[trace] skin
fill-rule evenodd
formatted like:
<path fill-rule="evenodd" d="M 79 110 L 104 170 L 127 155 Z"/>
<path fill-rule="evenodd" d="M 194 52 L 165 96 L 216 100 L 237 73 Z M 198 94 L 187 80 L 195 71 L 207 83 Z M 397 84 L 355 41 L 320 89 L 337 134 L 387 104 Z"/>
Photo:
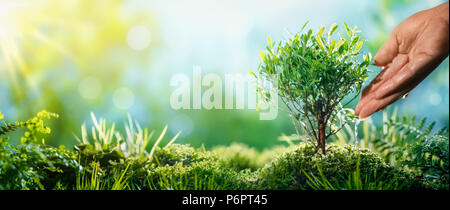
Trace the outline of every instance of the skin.
<path fill-rule="evenodd" d="M 449 54 L 449 3 L 447 2 L 435 7 L 427 10 L 421 11 L 407 18 L 397 26 L 393 30 L 385 44 L 380 48 L 374 59 L 374 64 L 381 67 L 382 71 L 375 77 L 367 87 L 363 89 L 360 100 L 355 110 L 355 114 L 364 119 L 376 112 L 381 110 L 406 95 L 429 75 Z"/>

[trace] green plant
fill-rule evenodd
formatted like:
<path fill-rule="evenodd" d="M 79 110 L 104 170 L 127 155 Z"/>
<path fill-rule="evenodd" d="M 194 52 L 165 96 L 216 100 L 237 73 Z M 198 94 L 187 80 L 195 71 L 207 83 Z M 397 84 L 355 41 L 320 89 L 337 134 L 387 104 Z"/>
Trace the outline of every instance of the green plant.
<path fill-rule="evenodd" d="M 435 122 L 427 123 L 426 117 L 418 121 L 415 116 L 409 117 L 399 117 L 394 110 L 390 118 L 388 112 L 383 112 L 383 126 L 376 128 L 372 128 L 372 144 L 371 149 L 378 152 L 388 161 L 394 165 L 408 169 L 418 173 L 418 176 L 423 177 L 429 184 L 435 188 L 443 187 L 448 188 L 449 178 L 449 129 L 445 127 L 435 131 Z M 364 136 L 368 135 L 366 131 Z"/>
<path fill-rule="evenodd" d="M 76 137 L 80 144 L 75 146 L 75 151 L 79 154 L 80 164 L 85 167 L 83 174 L 78 174 L 78 180 L 82 179 L 81 185 L 78 186 L 79 189 L 90 189 L 89 186 L 99 181 L 102 185 L 99 189 L 111 189 L 115 186 L 119 187 L 124 185 L 128 189 L 144 189 L 147 170 L 150 166 L 155 164 L 155 157 L 160 157 L 158 152 L 162 149 L 158 146 L 163 139 L 167 130 L 167 125 L 163 130 L 157 139 L 153 138 L 155 132 L 144 129 L 129 116 L 128 122 L 125 126 L 126 133 L 125 137 L 115 129 L 115 123 L 108 127 L 105 119 L 97 119 L 92 112 L 91 117 L 93 124 L 90 135 L 88 134 L 86 124 L 83 124 L 81 128 L 81 137 Z M 122 170 L 126 172 L 126 179 L 119 182 L 111 179 L 120 177 L 118 170 Z M 163 148 L 167 148 L 172 145 L 180 134 L 180 132 L 172 138 Z M 168 153 L 171 155 L 180 155 L 180 153 Z M 98 167 L 92 164 L 93 162 L 97 163 Z M 84 176 L 91 177 L 90 179 L 84 178 Z M 114 185 L 110 183 L 119 183 Z"/>
<path fill-rule="evenodd" d="M 307 24 L 305 24 L 300 32 L 286 42 L 275 44 L 269 38 L 266 52 L 260 52 L 263 63 L 259 67 L 259 77 L 264 81 L 268 81 L 277 88 L 277 93 L 288 109 L 287 111 L 293 119 L 298 134 L 299 126 L 303 133 L 309 136 L 311 140 L 315 140 L 317 149 L 321 148 L 325 155 L 325 143 L 327 138 L 339 131 L 348 119 L 341 119 L 341 126 L 334 126 L 341 115 L 349 112 L 341 103 L 347 95 L 352 92 L 357 96 L 363 83 L 367 78 L 367 68 L 371 59 L 369 53 L 361 63 L 357 57 L 362 46 L 363 42 L 358 34 L 360 31 L 355 27 L 351 29 L 344 23 L 348 37 L 332 38 L 338 26 L 333 24 L 325 37 L 325 28 L 321 27 L 315 35 L 311 28 L 307 33 L 301 34 Z M 277 95 L 271 95 L 270 86 L 263 82 L 258 90 L 266 101 Z"/>
<path fill-rule="evenodd" d="M 270 149 L 266 149 L 262 151 L 258 151 L 254 148 L 250 147 L 247 145 L 240 143 L 233 143 L 228 146 L 218 146 L 211 149 L 211 153 L 220 158 L 224 163 L 225 167 L 235 169 L 236 171 L 240 171 L 248 169 L 255 171 L 260 168 L 264 167 L 264 165 L 270 162 L 275 156 L 284 152 L 288 149 L 284 146 L 277 146 Z"/>
<path fill-rule="evenodd" d="M 195 163 L 190 166 L 182 166 L 182 164 L 176 164 L 172 166 L 166 166 L 155 168 L 155 170 L 150 171 L 147 177 L 147 181 L 149 189 L 156 190 L 214 190 L 235 189 L 232 187 L 235 182 L 232 178 L 236 176 L 232 171 L 221 169 L 216 165 L 209 162 L 198 162 L 200 163 Z"/>
<path fill-rule="evenodd" d="M 377 154 L 373 153 L 366 149 L 362 149 L 351 145 L 339 146 L 333 144 L 329 144 L 327 150 L 329 151 L 326 155 L 315 152 L 315 146 L 305 143 L 301 143 L 289 151 L 277 157 L 269 164 L 257 172 L 257 177 L 253 182 L 252 188 L 261 189 L 311 189 L 307 182 L 309 177 L 305 173 L 311 176 L 322 177 L 333 177 L 335 182 L 344 183 L 348 178 L 348 173 L 354 171 L 358 168 L 361 177 L 372 176 L 375 172 L 380 180 L 389 180 L 395 178 L 400 182 L 404 182 L 407 187 L 415 186 L 420 188 L 420 186 L 413 177 L 408 173 L 388 165 Z"/>
<path fill-rule="evenodd" d="M 129 165 L 121 172 L 118 170 L 113 170 L 112 175 L 107 177 L 101 174 L 100 170 L 100 164 L 97 162 L 91 162 L 90 167 L 92 168 L 92 172 L 90 174 L 85 171 L 78 173 L 76 181 L 75 189 L 78 190 L 125 190 L 129 188 L 127 181 L 128 177 L 126 175 Z"/>
<path fill-rule="evenodd" d="M 51 129 L 45 125 L 45 120 L 49 120 L 51 117 L 56 118 L 60 117 L 56 114 L 44 110 L 39 112 L 38 112 L 36 116 L 31 118 L 24 122 L 17 121 L 14 123 L 8 123 L 4 120 L 2 120 L 2 124 L 4 124 L 0 126 L 0 136 L 5 135 L 9 132 L 15 131 L 18 128 L 22 127 L 26 127 L 28 131 L 24 132 L 24 135 L 20 139 L 22 143 L 34 142 L 36 143 L 40 141 L 43 144 L 45 144 L 45 140 L 42 136 L 50 133 Z M 0 119 L 4 118 L 3 114 L 0 113 Z"/>
<path fill-rule="evenodd" d="M 27 129 L 21 138 L 21 143 L 17 145 L 12 145 L 8 142 L 9 136 L 5 137 L 0 136 L 0 189 L 50 189 L 66 187 L 70 187 L 75 182 L 75 173 L 82 169 L 76 160 L 76 154 L 66 150 L 64 146 L 57 148 L 52 147 L 44 144 L 45 142 L 43 135 L 50 133 L 50 129 L 45 124 L 45 120 L 58 115 L 44 111 L 40 111 L 36 116 L 24 122 L 17 122 L 13 124 L 4 122 L 5 126 L 1 133 L 4 136 L 9 132 L 20 127 L 26 127 Z M 18 125 L 15 127 L 10 125 Z"/>
<path fill-rule="evenodd" d="M 92 162 L 91 164 L 92 170 L 91 174 L 90 179 L 85 170 L 83 173 L 79 173 L 77 177 L 75 189 L 78 190 L 97 190 L 104 189 L 105 184 L 101 182 L 99 176 L 98 170 L 100 166 L 98 162 Z"/>
<path fill-rule="evenodd" d="M 382 128 L 379 128 L 378 135 L 374 140 L 374 149 L 385 155 L 386 159 L 391 161 L 396 164 L 412 163 L 409 161 L 404 161 L 408 159 L 415 159 L 416 156 L 424 161 L 428 161 L 433 156 L 439 159 L 436 163 L 442 161 L 448 165 L 448 147 L 449 131 L 447 127 L 444 127 L 437 131 L 434 132 L 435 122 L 428 123 L 426 118 L 417 121 L 415 116 L 409 117 L 399 117 L 395 114 L 388 118 L 386 112 L 384 113 L 384 123 Z M 424 154 L 430 154 L 430 156 L 426 155 Z M 448 166 L 447 168 L 447 175 L 448 173 Z"/>
<path fill-rule="evenodd" d="M 330 179 L 325 176 L 320 166 L 316 166 L 320 176 L 316 177 L 313 173 L 309 174 L 304 171 L 302 171 L 307 178 L 308 178 L 307 183 L 309 188 L 316 190 L 400 190 L 405 189 L 405 184 L 397 180 L 395 176 L 392 179 L 384 181 L 384 180 L 377 178 L 376 172 L 375 170 L 373 174 L 369 174 L 364 176 L 361 175 L 359 158 L 357 164 L 355 171 L 345 173 L 347 178 L 343 180 L 339 180 L 335 178 Z"/>
<path fill-rule="evenodd" d="M 156 164 L 160 166 L 164 166 L 168 165 L 171 166 L 180 163 L 184 165 L 188 165 L 194 162 L 216 160 L 216 157 L 213 156 L 203 148 L 197 149 L 193 148 L 188 145 L 175 144 L 171 144 L 162 148 L 156 148 L 155 153 L 151 162 Z"/>
<path fill-rule="evenodd" d="M 90 135 L 88 135 L 86 124 L 81 125 L 81 138 L 76 136 L 75 137 L 80 144 L 75 146 L 75 150 L 79 152 L 82 157 L 82 162 L 86 162 L 99 161 L 102 166 L 109 164 L 110 161 L 118 161 L 125 158 L 152 159 L 153 155 L 159 144 L 164 137 L 167 130 L 167 125 L 163 130 L 152 146 L 150 152 L 148 150 L 149 143 L 153 141 L 154 131 L 149 132 L 148 128 L 142 129 L 141 127 L 137 122 L 133 122 L 132 118 L 129 116 L 128 124 L 125 125 L 126 137 L 124 138 L 121 133 L 115 130 L 115 123 L 108 127 L 105 119 L 97 119 L 93 113 L 91 113 L 91 117 L 93 124 Z M 166 146 L 170 145 L 177 139 L 181 132 L 178 132 L 169 142 Z"/>
<path fill-rule="evenodd" d="M 289 147 L 278 147 L 260 152 L 243 144 L 234 144 L 230 146 L 217 148 L 207 151 L 204 147 L 194 148 L 188 145 L 172 144 L 177 136 L 173 138 L 164 146 L 159 146 L 163 140 L 167 127 L 161 133 L 158 138 L 152 139 L 150 133 L 140 128 L 139 124 L 134 122 L 134 129 L 129 123 L 126 127 L 126 139 L 103 119 L 97 120 L 94 115 L 92 131 L 88 136 L 86 125 L 82 127 L 81 145 L 77 145 L 74 150 L 68 150 L 62 146 L 58 148 L 42 144 L 41 138 L 43 133 L 37 131 L 47 131 L 45 123 L 50 115 L 39 114 L 38 126 L 29 127 L 23 132 L 30 132 L 29 139 L 16 145 L 11 145 L 8 141 L 9 130 L 0 136 L 0 189 L 54 189 L 99 190 L 140 190 L 145 189 L 168 190 L 225 190 L 274 189 L 443 189 L 446 178 L 445 171 L 448 167 L 448 136 L 448 130 L 438 131 L 445 137 L 438 137 L 430 132 L 428 137 L 408 147 L 401 160 L 409 171 L 389 165 L 380 156 L 365 149 L 346 144 L 342 146 L 327 144 L 327 154 L 316 153 L 317 146 L 305 142 Z M 288 143 L 293 144 L 289 138 L 282 136 Z M 421 173 L 419 177 L 409 172 Z M 36 128 L 36 132 L 29 131 Z"/>
<path fill-rule="evenodd" d="M 418 171 L 423 178 L 434 188 L 442 189 L 449 189 L 449 148 L 448 129 L 442 130 L 442 129 L 432 136 L 423 137 L 418 139 L 418 141 L 406 147 L 406 155 L 397 157 L 403 159 L 402 163 L 411 169 Z"/>
<path fill-rule="evenodd" d="M 81 144 L 75 147 L 80 157 L 80 162 L 84 167 L 84 171 L 78 175 L 76 189 L 166 189 L 229 189 L 236 185 L 236 172 L 223 167 L 222 162 L 203 148 L 195 149 L 187 145 L 173 144 L 179 133 L 164 146 L 160 146 L 167 129 L 167 125 L 156 140 L 152 140 L 153 132 L 149 132 L 145 129 L 141 129 L 140 125 L 129 117 L 128 123 L 125 127 L 126 133 L 126 139 L 116 130 L 114 125 L 108 127 L 104 119 L 97 120 L 94 114 L 90 114 L 93 121 L 92 131 L 89 136 L 85 125 L 83 125 L 81 138 L 77 138 Z"/>
<path fill-rule="evenodd" d="M 162 148 L 157 149 L 152 163 L 146 166 L 147 175 L 146 173 L 147 184 L 150 189 L 187 189 L 194 190 L 207 189 L 211 190 L 218 189 L 236 189 L 243 188 L 244 183 L 240 181 L 239 177 L 237 172 L 225 166 L 214 153 L 208 152 L 203 148 L 195 149 L 186 145 L 182 145 L 172 144 L 172 145 Z"/>
<path fill-rule="evenodd" d="M 385 161 L 396 167 L 411 171 L 417 174 L 417 176 L 422 178 L 424 182 L 428 187 L 437 189 L 444 188 L 448 189 L 449 171 L 449 132 L 448 127 L 444 127 L 439 130 L 435 129 L 435 122 L 428 123 L 426 118 L 419 120 L 414 116 L 410 117 L 402 117 L 397 115 L 397 111 L 395 110 L 388 110 L 383 112 L 383 123 L 379 126 L 374 125 L 370 119 L 365 120 L 362 127 L 361 140 L 354 134 L 355 130 L 348 126 L 336 135 L 336 143 L 343 144 L 351 143 L 378 153 Z M 349 139 L 356 139 L 350 142 Z M 356 130 L 357 132 L 357 125 L 355 125 Z"/>

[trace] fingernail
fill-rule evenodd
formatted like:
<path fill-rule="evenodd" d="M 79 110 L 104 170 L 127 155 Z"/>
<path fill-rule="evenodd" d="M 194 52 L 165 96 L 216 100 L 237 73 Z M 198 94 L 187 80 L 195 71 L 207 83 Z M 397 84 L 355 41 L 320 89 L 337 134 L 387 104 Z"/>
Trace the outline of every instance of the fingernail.
<path fill-rule="evenodd" d="M 371 107 L 364 106 L 366 107 L 362 110 L 361 111 L 359 115 L 359 119 L 362 120 L 366 119 L 373 113 L 368 112 L 368 111 L 367 109 Z M 370 106 L 370 105 L 371 104 L 367 105 Z"/>
<path fill-rule="evenodd" d="M 360 113 L 359 112 L 358 117 L 360 120 L 363 120 L 367 118 L 367 116 L 365 116 Z"/>
<path fill-rule="evenodd" d="M 359 117 L 360 120 L 365 120 L 369 118 L 369 116 L 364 116 L 366 117 Z"/>

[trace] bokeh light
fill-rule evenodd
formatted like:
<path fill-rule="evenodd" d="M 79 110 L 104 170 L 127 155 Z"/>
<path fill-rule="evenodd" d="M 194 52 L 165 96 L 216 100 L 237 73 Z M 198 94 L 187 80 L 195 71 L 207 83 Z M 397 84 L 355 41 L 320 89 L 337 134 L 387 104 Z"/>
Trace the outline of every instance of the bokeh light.
<path fill-rule="evenodd" d="M 0 0 L 0 111 L 12 119 L 27 119 L 42 109 L 58 113 L 61 117 L 53 126 L 53 134 L 46 142 L 53 145 L 65 144 L 70 146 L 77 143 L 72 134 L 78 132 L 81 124 L 89 120 L 91 111 L 106 119 L 111 124 L 125 122 L 128 112 L 145 127 L 161 129 L 167 124 L 172 135 L 183 129 L 181 136 L 184 142 L 196 146 L 204 144 L 207 148 L 219 144 L 229 144 L 234 141 L 242 142 L 261 149 L 284 143 L 276 139 L 283 133 L 288 135 L 295 132 L 287 115 L 281 111 L 275 121 L 260 121 L 258 112 L 254 110 L 173 110 L 170 106 L 170 95 L 174 88 L 170 86 L 170 78 L 179 72 L 191 77 L 193 66 L 202 66 L 202 73 L 235 74 L 248 75 L 248 70 L 256 70 L 260 62 L 258 52 L 266 47 L 268 35 L 275 42 L 289 37 L 289 33 L 296 33 L 305 22 L 309 20 L 309 27 L 315 29 L 337 22 L 340 26 L 344 22 L 360 28 L 367 44 L 362 50 L 374 55 L 387 38 L 392 29 L 403 20 L 414 13 L 441 4 L 443 0 L 384 0 L 372 1 L 350 0 L 346 1 L 334 0 L 307 1 L 291 0 L 282 1 L 270 0 L 237 0 L 221 1 L 199 0 L 164 1 L 148 0 L 44 0 L 14 1 Z M 448 126 L 449 122 L 449 65 L 447 59 L 405 99 L 393 104 L 399 115 L 417 115 L 437 122 L 437 127 Z M 381 122 L 382 113 L 378 113 L 373 116 L 374 123 Z M 371 80 L 380 69 L 372 66 Z M 348 106 L 355 106 L 357 100 Z"/>
<path fill-rule="evenodd" d="M 151 34 L 149 30 L 146 27 L 142 26 L 134 26 L 128 31 L 127 36 L 127 42 L 130 48 L 134 49 L 135 50 L 142 50 L 148 47 L 151 41 Z"/>

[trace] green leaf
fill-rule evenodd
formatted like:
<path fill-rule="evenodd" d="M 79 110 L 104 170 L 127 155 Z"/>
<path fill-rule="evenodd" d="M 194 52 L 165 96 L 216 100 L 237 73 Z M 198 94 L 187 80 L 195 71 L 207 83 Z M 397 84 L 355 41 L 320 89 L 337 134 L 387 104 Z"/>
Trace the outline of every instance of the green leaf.
<path fill-rule="evenodd" d="M 328 39 L 330 39 L 330 38 L 337 29 L 338 27 L 336 23 L 333 23 L 330 30 L 328 34 Z"/>
<path fill-rule="evenodd" d="M 248 70 L 248 73 L 256 78 L 258 77 L 254 74 L 255 73 L 250 70 Z"/>
<path fill-rule="evenodd" d="M 368 64 L 369 64 L 372 59 L 372 55 L 373 54 L 369 53 L 364 57 L 365 62 Z"/>
<path fill-rule="evenodd" d="M 260 56 L 264 63 L 265 61 L 266 63 L 266 58 L 263 52 L 264 51 L 259 51 Z"/>
<path fill-rule="evenodd" d="M 323 27 L 321 27 L 318 32 L 317 34 L 321 39 L 323 36 L 325 28 Z"/>
<path fill-rule="evenodd" d="M 359 38 L 361 37 L 357 36 L 352 39 L 350 47 L 356 46 L 355 45 L 359 40 Z"/>
<path fill-rule="evenodd" d="M 346 30 L 347 33 L 350 38 L 351 36 L 351 31 L 348 25 L 344 22 L 344 23 Z"/>
<path fill-rule="evenodd" d="M 300 34 L 308 24 L 309 22 L 308 20 L 302 27 L 299 33 Z"/>
<path fill-rule="evenodd" d="M 269 47 L 270 47 L 272 50 L 273 46 L 269 35 L 267 39 Z"/>
<path fill-rule="evenodd" d="M 336 49 L 339 49 L 340 46 L 341 48 L 341 46 L 344 42 L 345 41 L 341 39 L 341 41 L 340 39 L 336 45 Z"/>
<path fill-rule="evenodd" d="M 329 50 L 329 53 L 331 53 L 334 49 L 336 43 L 336 39 L 333 39 L 328 50 Z"/>
<path fill-rule="evenodd" d="M 362 41 L 358 42 L 358 43 L 355 48 L 353 52 L 353 53 L 357 53 L 361 48 L 363 44 L 363 41 Z"/>
<path fill-rule="evenodd" d="M 322 50 L 325 50 L 321 39 L 320 38 L 318 34 L 316 37 L 315 35 L 315 40 L 319 46 Z"/>

